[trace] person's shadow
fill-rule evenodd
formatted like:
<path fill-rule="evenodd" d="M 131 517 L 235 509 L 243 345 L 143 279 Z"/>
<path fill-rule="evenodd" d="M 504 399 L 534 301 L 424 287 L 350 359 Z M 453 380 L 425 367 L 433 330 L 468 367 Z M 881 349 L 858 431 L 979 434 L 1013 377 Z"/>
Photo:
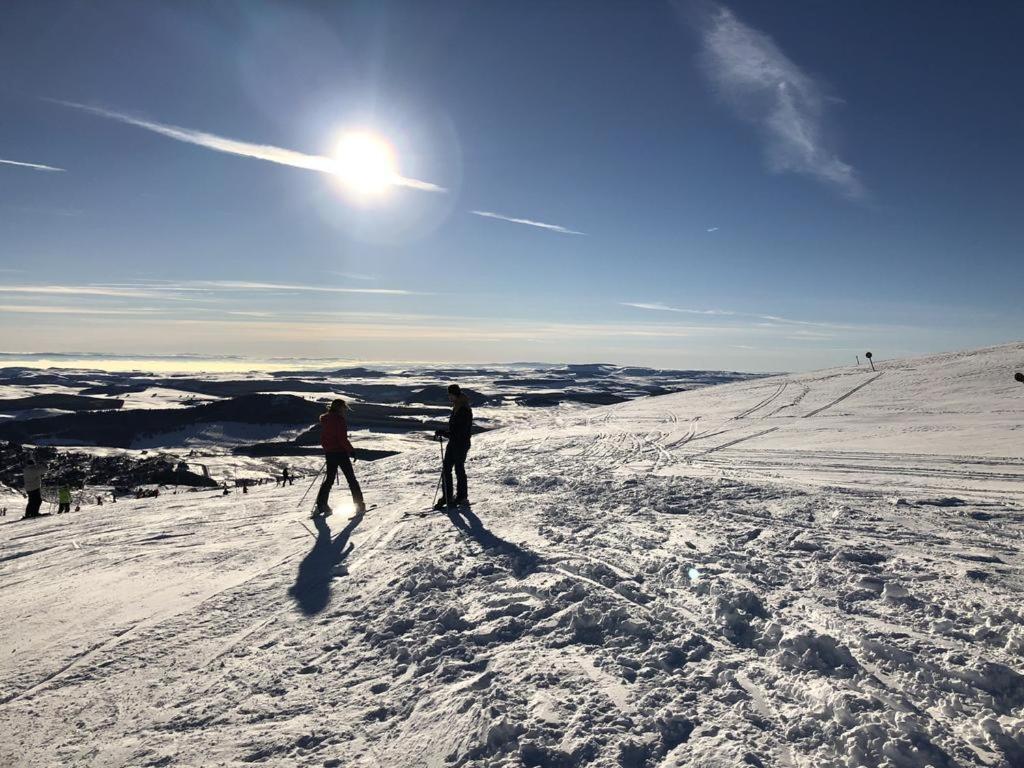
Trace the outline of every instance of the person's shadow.
<path fill-rule="evenodd" d="M 446 510 L 448 517 L 454 525 L 480 544 L 483 549 L 489 553 L 507 558 L 514 575 L 518 578 L 523 578 L 536 571 L 542 561 L 538 555 L 516 544 L 503 539 L 484 527 L 483 523 L 473 511 L 470 505 L 466 504 L 457 508 Z"/>
<path fill-rule="evenodd" d="M 295 582 L 289 590 L 289 595 L 294 599 L 302 613 L 308 616 L 313 616 L 325 609 L 330 599 L 330 581 L 335 576 L 340 575 L 338 568 L 355 546 L 349 543 L 350 536 L 363 520 L 363 514 L 358 514 L 348 522 L 344 529 L 332 538 L 330 529 L 324 517 L 313 518 L 318 533 L 315 544 L 299 565 Z"/>

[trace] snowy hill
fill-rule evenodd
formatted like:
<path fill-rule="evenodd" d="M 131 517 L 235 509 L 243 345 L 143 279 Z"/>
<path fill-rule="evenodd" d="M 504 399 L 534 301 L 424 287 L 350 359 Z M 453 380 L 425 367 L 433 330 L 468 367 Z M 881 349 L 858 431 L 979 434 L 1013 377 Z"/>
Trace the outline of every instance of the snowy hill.
<path fill-rule="evenodd" d="M 1012 378 L 1024 365 L 1024 343 L 964 353 L 741 382 L 532 420 L 476 437 L 469 464 L 472 510 L 460 515 L 425 514 L 437 475 L 437 446 L 355 468 L 375 509 L 348 522 L 337 490 L 335 516 L 313 524 L 296 507 L 304 487 L 262 487 L 227 497 L 201 492 L 107 505 L 95 511 L 0 525 L 0 722 L 4 722 L 0 765 L 193 766 L 260 764 L 278 766 L 760 766 L 1024 766 L 1024 556 L 1024 388 Z"/>

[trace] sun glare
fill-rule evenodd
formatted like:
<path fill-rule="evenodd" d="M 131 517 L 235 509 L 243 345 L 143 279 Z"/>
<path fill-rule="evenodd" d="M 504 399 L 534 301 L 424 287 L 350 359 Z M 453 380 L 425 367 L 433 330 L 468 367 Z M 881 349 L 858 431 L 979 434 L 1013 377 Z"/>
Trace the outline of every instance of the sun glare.
<path fill-rule="evenodd" d="M 343 135 L 338 144 L 335 153 L 337 164 L 337 175 L 348 191 L 358 198 L 364 200 L 380 196 L 392 187 L 398 178 L 397 162 L 394 151 L 388 142 L 379 136 L 364 132 L 354 132 Z"/>

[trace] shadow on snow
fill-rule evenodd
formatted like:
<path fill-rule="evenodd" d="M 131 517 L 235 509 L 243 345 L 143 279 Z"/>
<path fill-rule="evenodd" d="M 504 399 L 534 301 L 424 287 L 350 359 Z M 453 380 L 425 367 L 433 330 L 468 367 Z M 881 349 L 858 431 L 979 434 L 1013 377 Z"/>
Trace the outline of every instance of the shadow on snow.
<path fill-rule="evenodd" d="M 454 509 L 447 510 L 447 516 L 458 529 L 481 545 L 484 550 L 492 554 L 506 557 L 515 576 L 522 578 L 536 571 L 540 564 L 540 558 L 534 553 L 518 545 L 503 539 L 484 527 L 482 522 L 468 504 Z"/>
<path fill-rule="evenodd" d="M 349 543 L 350 536 L 363 520 L 363 515 L 355 515 L 337 535 L 332 538 L 330 529 L 325 519 L 321 517 L 313 518 L 318 534 L 313 548 L 304 558 L 299 566 L 295 582 L 289 590 L 289 594 L 295 601 L 304 615 L 311 616 L 316 615 L 326 608 L 330 598 L 330 583 L 333 576 L 341 575 L 336 569 L 352 551 L 355 545 Z"/>

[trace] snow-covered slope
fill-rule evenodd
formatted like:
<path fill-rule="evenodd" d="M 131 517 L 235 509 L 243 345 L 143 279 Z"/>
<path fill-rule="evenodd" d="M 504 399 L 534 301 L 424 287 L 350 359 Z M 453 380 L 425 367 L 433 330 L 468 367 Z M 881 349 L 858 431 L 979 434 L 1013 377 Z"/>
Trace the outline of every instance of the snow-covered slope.
<path fill-rule="evenodd" d="M 472 510 L 459 515 L 423 514 L 436 480 L 437 446 L 357 468 L 369 499 L 379 505 L 362 519 L 311 522 L 295 507 L 304 488 L 255 488 L 248 495 L 185 494 L 104 506 L 65 517 L 0 525 L 0 744 L 0 763 L 16 765 L 619 766 L 1024 766 L 1024 613 L 1020 601 L 1024 570 L 1024 389 L 1011 375 L 1024 366 L 1024 344 L 951 355 L 740 383 L 536 420 L 478 437 L 470 458 Z"/>

